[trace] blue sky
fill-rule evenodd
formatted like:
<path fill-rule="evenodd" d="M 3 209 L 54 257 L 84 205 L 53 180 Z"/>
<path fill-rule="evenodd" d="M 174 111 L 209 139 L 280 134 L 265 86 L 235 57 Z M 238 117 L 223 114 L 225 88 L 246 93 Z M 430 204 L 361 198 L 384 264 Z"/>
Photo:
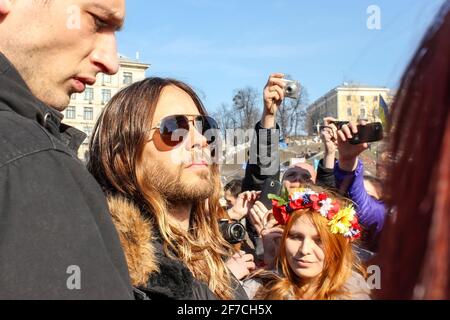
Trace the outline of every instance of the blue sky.
<path fill-rule="evenodd" d="M 344 0 L 340 1 L 322 0 L 175 0 L 169 1 L 127 0 L 127 18 L 124 30 L 118 35 L 119 51 L 132 58 L 139 50 L 141 60 L 152 65 L 147 75 L 152 76 L 172 77 L 188 82 L 199 92 L 209 110 L 213 111 L 223 103 L 231 104 L 234 89 L 250 86 L 262 90 L 270 73 L 280 71 L 291 75 L 307 88 L 311 102 L 344 81 L 395 88 L 403 71 L 427 28 L 444 0 Z M 369 16 L 366 11 L 370 5 L 377 5 L 381 10 L 381 30 L 369 30 L 366 23 Z"/>

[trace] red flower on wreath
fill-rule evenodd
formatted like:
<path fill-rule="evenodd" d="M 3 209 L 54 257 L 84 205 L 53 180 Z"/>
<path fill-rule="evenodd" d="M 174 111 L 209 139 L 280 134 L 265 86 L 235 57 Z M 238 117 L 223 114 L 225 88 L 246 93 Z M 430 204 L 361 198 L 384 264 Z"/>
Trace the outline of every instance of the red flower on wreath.
<path fill-rule="evenodd" d="M 290 202 L 290 208 L 294 211 L 301 209 L 305 208 L 304 207 L 303 203 L 303 199 L 300 198 L 300 199 L 295 200 Z"/>
<path fill-rule="evenodd" d="M 286 206 L 280 206 L 278 205 L 278 201 L 274 200 L 273 201 L 273 213 L 274 217 L 279 224 L 282 225 L 286 225 L 288 222 L 290 217 L 286 210 Z"/>

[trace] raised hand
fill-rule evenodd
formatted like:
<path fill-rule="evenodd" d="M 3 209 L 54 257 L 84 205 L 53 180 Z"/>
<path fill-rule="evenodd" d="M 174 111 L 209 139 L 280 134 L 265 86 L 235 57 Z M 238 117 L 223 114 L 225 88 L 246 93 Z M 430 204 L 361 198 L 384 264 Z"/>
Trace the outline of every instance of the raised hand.
<path fill-rule="evenodd" d="M 242 219 L 248 215 L 250 210 L 253 206 L 260 193 L 261 192 L 251 191 L 246 191 L 248 192 L 241 193 L 238 197 L 235 204 L 228 212 L 230 219 L 238 220 L 238 221 Z"/>
<path fill-rule="evenodd" d="M 338 141 L 339 161 L 339 165 L 342 170 L 350 172 L 356 170 L 357 165 L 358 157 L 361 153 L 368 149 L 369 145 L 366 143 L 355 145 L 350 144 L 349 141 L 358 131 L 356 123 L 351 123 L 347 125 L 343 125 L 341 129 L 337 131 Z"/>
<path fill-rule="evenodd" d="M 264 107 L 262 119 L 262 126 L 267 129 L 274 128 L 275 126 L 275 120 L 276 114 L 284 98 L 284 89 L 286 84 L 283 80 L 285 74 L 279 73 L 271 74 L 265 87 L 263 95 L 264 97 Z"/>

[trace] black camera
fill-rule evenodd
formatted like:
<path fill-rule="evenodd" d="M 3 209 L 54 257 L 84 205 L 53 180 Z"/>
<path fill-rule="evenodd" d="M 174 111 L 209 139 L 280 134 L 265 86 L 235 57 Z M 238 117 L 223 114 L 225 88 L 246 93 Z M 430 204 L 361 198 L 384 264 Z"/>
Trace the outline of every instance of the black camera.
<path fill-rule="evenodd" d="M 233 244 L 237 244 L 241 242 L 245 239 L 246 234 L 246 230 L 244 226 L 240 223 L 236 221 L 224 219 L 219 221 L 219 228 L 223 236 L 228 243 Z"/>

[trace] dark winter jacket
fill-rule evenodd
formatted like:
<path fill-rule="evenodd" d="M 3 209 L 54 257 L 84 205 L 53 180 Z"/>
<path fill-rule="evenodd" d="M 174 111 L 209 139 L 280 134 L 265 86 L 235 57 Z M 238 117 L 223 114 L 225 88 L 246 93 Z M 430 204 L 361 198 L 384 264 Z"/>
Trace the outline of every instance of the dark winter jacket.
<path fill-rule="evenodd" d="M 125 259 L 117 234 L 108 211 L 106 200 L 99 186 L 76 156 L 76 150 L 85 138 L 84 134 L 61 123 L 62 115 L 35 98 L 12 64 L 0 53 L 0 299 L 133 299 L 133 294 Z"/>
<path fill-rule="evenodd" d="M 270 178 L 276 180 L 280 180 L 280 162 L 279 147 L 280 127 L 277 125 L 276 129 L 266 129 L 262 127 L 261 122 L 258 122 L 255 127 L 255 136 L 251 143 L 249 154 L 250 159 L 246 169 L 242 187 L 242 191 L 260 191 L 266 179 Z"/>
<path fill-rule="evenodd" d="M 261 191 L 263 185 L 266 179 L 280 180 L 280 161 L 279 148 L 280 128 L 277 123 L 276 129 L 266 129 L 262 127 L 261 122 L 258 122 L 255 127 L 255 135 L 252 140 L 249 152 L 249 161 L 247 165 L 242 185 L 242 192 L 249 191 Z M 254 247 L 256 248 L 258 235 L 254 227 L 249 219 L 246 219 L 246 229 Z M 258 255 L 262 254 L 260 251 Z"/>
<path fill-rule="evenodd" d="M 317 170 L 316 186 L 317 185 L 324 188 L 325 188 L 329 190 L 336 190 L 336 185 L 334 173 L 334 168 L 325 168 L 324 163 L 324 159 L 321 159 L 319 163 Z"/>
<path fill-rule="evenodd" d="M 136 205 L 123 197 L 117 195 L 108 197 L 109 207 L 121 241 L 127 259 L 129 271 L 133 285 L 153 300 L 163 299 L 178 300 L 214 300 L 218 299 L 206 284 L 194 278 L 187 266 L 181 261 L 170 258 L 164 253 L 162 240 L 158 230 L 149 219 L 144 216 Z M 237 280 L 233 279 L 234 283 L 236 300 L 248 300 L 245 291 Z"/>

